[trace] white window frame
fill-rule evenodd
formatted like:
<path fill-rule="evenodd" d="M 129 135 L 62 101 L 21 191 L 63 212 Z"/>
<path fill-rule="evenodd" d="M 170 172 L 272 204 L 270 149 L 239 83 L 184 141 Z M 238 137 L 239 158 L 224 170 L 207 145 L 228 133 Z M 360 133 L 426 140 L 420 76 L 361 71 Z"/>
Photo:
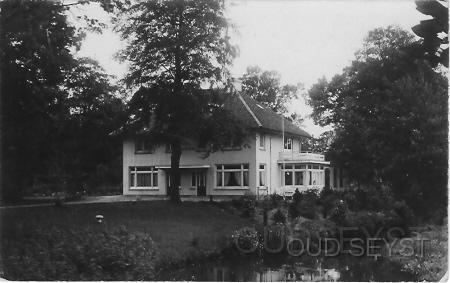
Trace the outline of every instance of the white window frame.
<path fill-rule="evenodd" d="M 287 150 L 292 151 L 293 149 L 293 139 L 288 137 L 285 137 L 283 141 L 283 146 L 284 150 Z"/>
<path fill-rule="evenodd" d="M 259 136 L 259 149 L 264 150 L 266 146 L 265 135 L 266 134 L 262 133 Z"/>
<path fill-rule="evenodd" d="M 244 185 L 244 172 L 247 172 L 248 178 L 247 182 L 249 183 L 250 178 L 249 173 L 249 164 L 245 163 L 246 164 L 216 164 L 215 168 L 214 177 L 214 183 L 216 188 L 219 189 L 248 189 L 250 184 Z M 227 172 L 239 172 L 240 174 L 240 186 L 225 186 L 225 173 Z M 238 169 L 225 169 L 225 166 L 240 166 L 240 168 Z M 220 174 L 221 181 L 221 185 L 220 187 L 217 183 L 217 178 L 219 172 Z"/>
<path fill-rule="evenodd" d="M 258 187 L 262 187 L 266 188 L 267 186 L 267 165 L 263 163 L 260 163 L 258 169 Z M 263 174 L 264 185 L 261 185 L 260 180 L 261 182 L 261 174 Z"/>
<path fill-rule="evenodd" d="M 287 164 L 283 165 L 282 164 L 281 170 L 282 182 L 282 186 L 285 187 L 292 187 L 305 186 L 309 186 L 306 184 L 306 178 L 308 169 L 307 165 L 301 164 Z M 286 185 L 285 182 L 285 172 L 291 172 L 292 176 L 292 185 Z M 295 184 L 295 175 L 297 174 L 299 173 L 303 174 L 303 184 Z M 301 166 L 305 168 L 296 168 L 296 166 L 300 167 Z M 286 166 L 292 167 L 290 168 L 286 168 Z"/>
<path fill-rule="evenodd" d="M 159 181 L 158 170 L 154 166 L 130 166 L 129 169 L 129 188 L 133 190 L 147 190 L 149 189 L 158 190 L 158 185 Z M 137 175 L 139 174 L 150 174 L 150 186 L 138 186 L 137 183 Z M 150 170 L 139 170 L 139 168 L 147 168 L 145 167 L 150 167 Z M 156 183 L 154 180 L 154 176 L 156 173 Z M 131 178 L 133 178 L 133 182 L 134 186 L 132 186 Z"/>

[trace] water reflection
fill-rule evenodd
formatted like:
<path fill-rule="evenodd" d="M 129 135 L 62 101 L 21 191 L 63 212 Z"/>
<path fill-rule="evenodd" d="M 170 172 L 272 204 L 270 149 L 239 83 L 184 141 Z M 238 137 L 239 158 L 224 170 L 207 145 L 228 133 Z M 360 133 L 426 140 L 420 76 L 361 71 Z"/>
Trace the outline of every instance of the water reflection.
<path fill-rule="evenodd" d="M 341 256 L 333 258 L 297 258 L 277 256 L 263 259 L 252 257 L 241 257 L 230 259 L 224 259 L 211 262 L 195 263 L 176 270 L 161 273 L 156 280 L 199 281 L 256 281 L 263 282 L 286 281 L 413 281 L 416 279 L 411 274 L 401 271 L 401 267 L 383 259 L 375 260 L 371 258 L 358 258 L 347 256 Z"/>

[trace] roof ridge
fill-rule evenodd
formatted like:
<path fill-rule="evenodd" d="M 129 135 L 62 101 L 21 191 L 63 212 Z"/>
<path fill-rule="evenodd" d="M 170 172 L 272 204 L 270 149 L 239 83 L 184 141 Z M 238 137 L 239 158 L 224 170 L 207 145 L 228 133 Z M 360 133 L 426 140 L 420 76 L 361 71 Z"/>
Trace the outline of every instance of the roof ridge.
<path fill-rule="evenodd" d="M 244 106 L 254 119 L 259 127 L 262 127 L 262 125 L 260 121 L 258 119 L 254 113 L 250 108 L 246 102 L 243 98 L 239 92 L 238 95 L 238 96 L 241 101 L 242 102 Z"/>

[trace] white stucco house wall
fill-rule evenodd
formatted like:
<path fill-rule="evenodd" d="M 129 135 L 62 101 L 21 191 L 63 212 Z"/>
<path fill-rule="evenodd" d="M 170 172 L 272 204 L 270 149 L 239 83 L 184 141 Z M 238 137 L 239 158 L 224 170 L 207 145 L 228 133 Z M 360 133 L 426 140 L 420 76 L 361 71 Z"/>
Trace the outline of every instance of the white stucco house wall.
<path fill-rule="evenodd" d="M 333 187 L 336 179 L 335 170 L 330 170 L 330 164 L 321 153 L 302 152 L 301 143 L 302 139 L 310 138 L 309 134 L 274 112 L 244 94 L 234 94 L 228 105 L 230 111 L 249 128 L 251 133 L 243 144 L 237 147 L 232 147 L 206 155 L 202 149 L 186 145 L 183 149 L 180 162 L 181 176 L 180 196 L 238 196 L 246 194 L 252 194 L 259 196 L 276 193 L 281 195 L 290 196 L 297 188 L 301 191 L 312 188 L 320 189 L 327 185 Z M 145 138 L 128 137 L 123 140 L 123 195 L 155 195 L 164 196 L 168 194 L 170 167 L 170 150 L 167 145 L 152 148 L 146 143 Z"/>

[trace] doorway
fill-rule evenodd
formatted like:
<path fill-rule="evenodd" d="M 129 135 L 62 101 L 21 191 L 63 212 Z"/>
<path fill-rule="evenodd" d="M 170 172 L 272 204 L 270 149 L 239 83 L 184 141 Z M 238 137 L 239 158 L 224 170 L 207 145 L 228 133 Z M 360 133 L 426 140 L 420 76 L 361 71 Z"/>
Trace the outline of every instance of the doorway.
<path fill-rule="evenodd" d="M 204 170 L 199 170 L 197 171 L 193 171 L 192 174 L 192 186 L 196 188 L 197 194 L 197 196 L 206 196 L 206 171 Z"/>

